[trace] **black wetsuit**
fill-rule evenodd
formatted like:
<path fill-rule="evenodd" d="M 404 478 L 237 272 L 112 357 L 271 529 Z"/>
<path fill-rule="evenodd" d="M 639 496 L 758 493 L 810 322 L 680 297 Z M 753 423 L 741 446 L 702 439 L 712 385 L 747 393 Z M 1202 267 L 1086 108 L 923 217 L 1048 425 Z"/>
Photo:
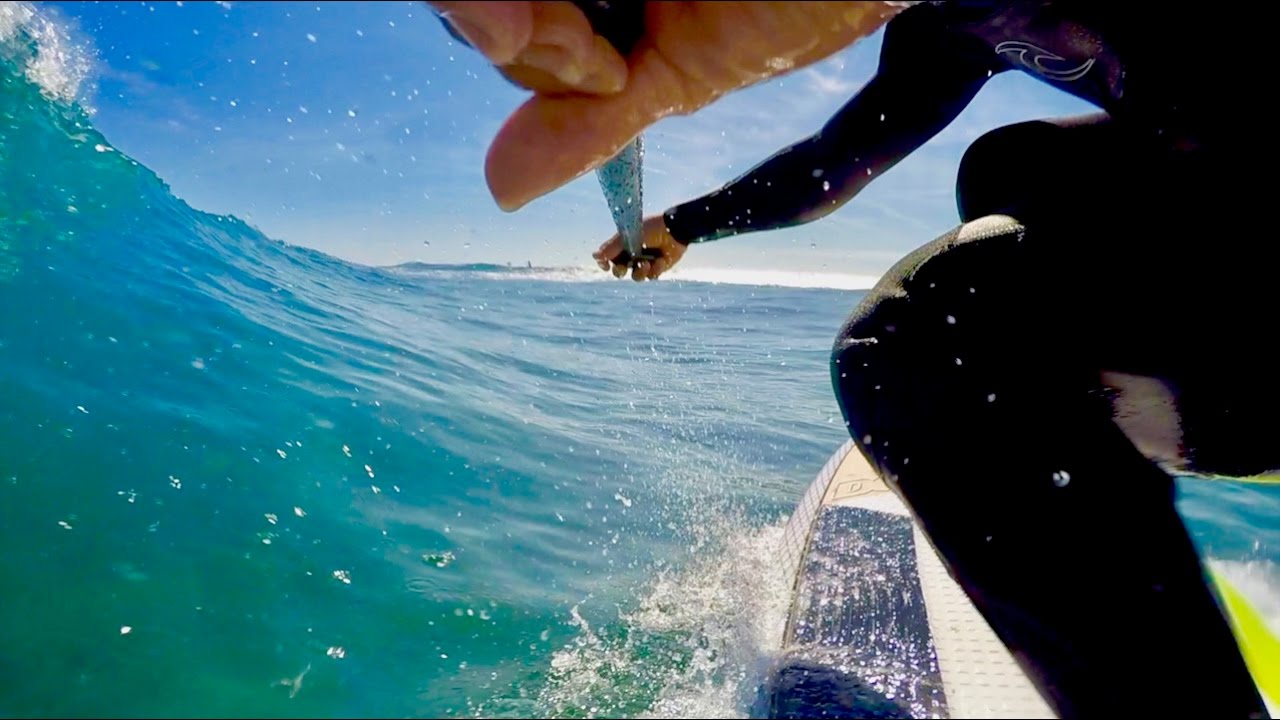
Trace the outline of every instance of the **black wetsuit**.
<path fill-rule="evenodd" d="M 1205 577 L 1196 552 L 1174 507 L 1174 481 L 1165 468 L 1249 475 L 1280 468 L 1280 376 L 1277 372 L 1272 264 L 1263 253 L 1269 184 L 1249 176 L 1274 168 L 1261 113 L 1245 100 L 1270 87 L 1260 21 L 1228 5 L 1219 16 L 1204 8 L 1127 2 L 925 2 L 903 11 L 887 25 L 878 73 L 818 134 L 782 151 L 723 189 L 667 211 L 667 227 L 679 241 L 694 242 L 812 221 L 830 212 L 950 123 L 993 74 L 1017 68 L 1095 104 L 1105 113 L 1082 118 L 1024 123 L 992 131 L 971 146 L 959 167 L 957 198 L 964 225 L 912 253 L 887 273 L 842 327 L 833 353 L 832 378 L 852 437 L 912 508 L 955 576 L 1064 718 L 1179 711 L 1214 717 L 1267 716 Z"/>
<path fill-rule="evenodd" d="M 1090 2 L 960 0 L 918 3 L 899 14 L 886 27 L 878 72 L 818 133 L 783 150 L 719 190 L 667 210 L 666 226 L 676 240 L 686 243 L 708 241 L 743 232 L 777 229 L 818 219 L 840 207 L 874 179 L 936 135 L 964 109 L 993 75 L 1012 70 L 1021 70 L 1098 106 L 1127 127 L 1128 141 L 1151 149 L 1254 146 L 1258 139 L 1245 131 L 1249 121 L 1240 110 L 1244 97 L 1255 95 L 1237 58 L 1259 53 L 1240 32 L 1240 22 L 1227 26 L 1204 11 L 1161 12 L 1149 5 Z M 1204 34 L 1203 22 L 1232 32 L 1220 37 Z M 1037 168 L 1028 168 L 1020 178 L 1038 182 Z M 1259 120 L 1268 117 L 1257 108 L 1247 108 Z"/>

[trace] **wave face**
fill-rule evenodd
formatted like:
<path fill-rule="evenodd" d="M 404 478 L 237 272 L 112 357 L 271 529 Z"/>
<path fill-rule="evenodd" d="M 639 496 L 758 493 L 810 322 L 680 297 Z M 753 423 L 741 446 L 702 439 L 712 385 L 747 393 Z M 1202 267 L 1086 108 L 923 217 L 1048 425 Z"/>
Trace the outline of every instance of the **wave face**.
<path fill-rule="evenodd" d="M 96 132 L 83 102 L 93 57 L 29 5 L 0 3 L 0 448 L 0 697 L 14 716 L 743 716 L 780 634 L 788 587 L 774 563 L 782 518 L 844 435 L 825 366 L 832 336 L 859 293 L 827 289 L 677 283 L 586 282 L 572 271 L 496 266 L 368 268 L 271 240 L 235 217 L 206 214 L 173 197 L 163 181 Z M 1188 501 L 1198 538 L 1220 557 L 1238 563 L 1256 591 L 1273 599 L 1280 504 L 1272 487 L 1198 484 Z"/>

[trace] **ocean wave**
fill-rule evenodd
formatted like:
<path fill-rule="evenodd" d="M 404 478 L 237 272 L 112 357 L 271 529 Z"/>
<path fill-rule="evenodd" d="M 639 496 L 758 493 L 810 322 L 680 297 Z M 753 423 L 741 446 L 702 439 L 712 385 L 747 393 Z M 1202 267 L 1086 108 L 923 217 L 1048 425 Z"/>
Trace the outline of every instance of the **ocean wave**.
<path fill-rule="evenodd" d="M 86 91 L 40 63 L 44 37 L 68 38 L 43 25 L 41 6 L 4 5 L 7 53 L 0 65 L 0 305 L 0 442 L 0 541 L 8 548 L 2 568 L 25 588 L 0 603 L 1 640 L 10 656 L 39 655 L 48 661 L 15 670 L 25 692 L 8 706 L 20 715 L 95 715 L 107 708 L 138 715 L 263 714 L 430 716 L 508 696 L 492 679 L 528 666 L 513 695 L 567 707 L 578 702 L 573 688 L 544 690 L 556 651 L 576 636 L 569 607 L 588 596 L 579 614 L 600 630 L 600 608 L 630 606 L 638 632 L 667 633 L 632 589 L 645 586 L 656 561 L 672 568 L 684 537 L 718 517 L 689 507 L 733 500 L 774 516 L 788 496 L 789 469 L 826 454 L 841 431 L 825 379 L 826 329 L 837 317 L 756 303 L 769 336 L 767 342 L 723 321 L 743 304 L 728 293 L 662 292 L 618 282 L 593 268 L 509 268 L 504 265 L 367 267 L 273 240 L 234 216 L 205 213 L 175 197 L 162 179 L 104 138 L 76 97 Z M 685 707 L 696 692 L 671 665 L 640 663 L 620 669 L 639 679 L 672 676 L 668 691 L 643 707 Z M 179 661 L 200 670 L 169 693 L 136 692 Z M 767 413 L 753 406 L 762 387 L 774 395 L 781 364 L 790 399 Z M 619 318 L 616 308 L 643 300 L 652 324 Z M 810 353 L 781 354 L 815 327 L 824 335 Z M 733 655 L 731 621 L 703 633 Z M 272 684 L 311 668 L 295 697 Z M 97 649 L 103 633 L 122 644 Z"/>

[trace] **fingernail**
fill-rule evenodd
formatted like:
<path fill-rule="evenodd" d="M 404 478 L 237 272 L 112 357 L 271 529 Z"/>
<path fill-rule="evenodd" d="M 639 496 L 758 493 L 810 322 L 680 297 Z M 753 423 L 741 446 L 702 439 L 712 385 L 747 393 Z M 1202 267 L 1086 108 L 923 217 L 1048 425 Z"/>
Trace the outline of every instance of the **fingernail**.
<path fill-rule="evenodd" d="M 612 94 L 620 92 L 625 86 L 625 76 L 621 76 L 616 73 L 598 72 L 586 76 L 578 86 L 581 91 L 598 94 Z"/>
<path fill-rule="evenodd" d="M 444 16 L 454 29 L 478 50 L 488 56 L 494 48 L 494 39 L 479 26 L 457 14 L 449 13 Z"/>
<path fill-rule="evenodd" d="M 589 71 L 582 84 L 582 91 L 600 94 L 612 94 L 620 92 L 625 88 L 628 78 L 628 68 L 626 59 L 617 54 L 616 50 L 602 36 L 596 35 L 593 39 L 593 51 L 586 62 Z"/>
<path fill-rule="evenodd" d="M 555 77 L 561 81 L 576 88 L 583 79 L 583 68 L 575 62 L 569 52 L 561 47 L 543 44 L 529 46 L 522 54 L 519 59 L 522 63 L 543 71 Z"/>

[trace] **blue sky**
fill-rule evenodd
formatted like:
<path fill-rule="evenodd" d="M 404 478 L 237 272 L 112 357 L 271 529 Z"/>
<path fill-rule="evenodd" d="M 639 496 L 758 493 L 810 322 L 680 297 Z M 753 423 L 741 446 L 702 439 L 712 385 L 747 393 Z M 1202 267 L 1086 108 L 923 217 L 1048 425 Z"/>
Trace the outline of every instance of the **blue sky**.
<path fill-rule="evenodd" d="M 500 211 L 487 193 L 482 170 L 486 147 L 502 121 L 524 98 L 475 53 L 452 40 L 424 4 L 394 2 L 66 3 L 44 3 L 77 28 L 98 53 L 95 123 L 113 144 L 154 170 L 195 208 L 242 217 L 273 237 L 365 264 L 489 262 L 563 266 L 590 266 L 590 252 L 612 233 L 612 223 L 594 178 L 589 175 L 513 214 Z M 968 143 L 990 128 L 1026 119 L 1088 111 L 1090 107 L 1017 72 L 995 77 L 957 122 L 831 217 L 799 228 L 732 238 L 695 248 L 685 259 L 686 266 L 880 274 L 901 255 L 955 225 L 955 166 Z M 820 65 L 736 94 L 693 116 L 664 120 L 646 135 L 646 208 L 651 212 L 714 189 L 778 149 L 814 131 L 873 74 L 880 45 L 878 34 Z"/>

